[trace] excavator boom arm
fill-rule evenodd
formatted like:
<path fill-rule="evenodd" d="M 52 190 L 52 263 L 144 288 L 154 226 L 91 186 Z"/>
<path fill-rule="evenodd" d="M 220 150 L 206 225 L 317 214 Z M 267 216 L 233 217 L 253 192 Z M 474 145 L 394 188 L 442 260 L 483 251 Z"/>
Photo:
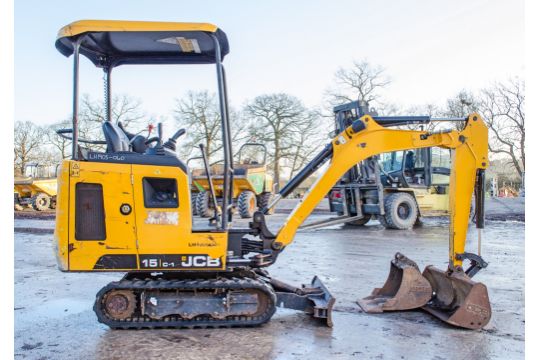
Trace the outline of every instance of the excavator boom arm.
<path fill-rule="evenodd" d="M 391 129 L 381 126 L 368 115 L 364 116 L 335 137 L 331 143 L 332 149 L 328 167 L 319 177 L 306 193 L 301 201 L 291 213 L 277 234 L 276 243 L 282 246 L 286 246 L 292 242 L 295 234 L 303 222 L 339 179 L 354 165 L 367 158 L 381 153 L 411 149 L 431 147 L 439 147 L 453 149 L 452 167 L 450 181 L 450 263 L 455 266 L 461 265 L 461 260 L 455 256 L 464 252 L 471 200 L 477 174 L 477 170 L 485 169 L 488 163 L 487 150 L 487 127 L 478 114 L 472 114 L 467 118 L 463 130 L 459 131 L 455 130 L 433 133 L 422 131 Z"/>

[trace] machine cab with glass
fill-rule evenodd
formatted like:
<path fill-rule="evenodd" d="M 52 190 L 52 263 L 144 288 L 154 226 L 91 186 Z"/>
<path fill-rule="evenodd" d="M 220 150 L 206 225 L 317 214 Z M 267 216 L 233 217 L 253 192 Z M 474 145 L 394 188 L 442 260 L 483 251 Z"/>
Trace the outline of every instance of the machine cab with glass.
<path fill-rule="evenodd" d="M 413 149 L 397 152 L 384 153 L 379 156 L 378 161 L 382 173 L 381 177 L 384 184 L 391 185 L 396 182 L 401 182 L 403 187 L 415 187 L 420 188 L 434 186 L 439 186 L 438 192 L 444 194 L 447 190 L 443 187 L 448 187 L 450 182 L 449 178 L 451 165 L 450 161 L 451 157 L 450 150 L 438 148 L 424 148 L 422 149 Z"/>

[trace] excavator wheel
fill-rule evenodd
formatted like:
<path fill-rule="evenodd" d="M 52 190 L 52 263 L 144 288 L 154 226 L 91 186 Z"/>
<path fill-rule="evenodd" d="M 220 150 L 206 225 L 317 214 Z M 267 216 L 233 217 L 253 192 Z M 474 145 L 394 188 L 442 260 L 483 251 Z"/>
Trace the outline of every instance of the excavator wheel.
<path fill-rule="evenodd" d="M 269 192 L 263 192 L 257 196 L 257 207 L 261 210 L 262 210 L 268 206 L 268 205 L 271 201 L 273 197 L 273 194 Z M 271 209 L 266 213 L 269 215 L 274 214 L 274 208 Z"/>
<path fill-rule="evenodd" d="M 47 194 L 43 193 L 39 193 L 32 197 L 31 202 L 33 208 L 38 211 L 43 211 L 47 210 L 50 206 L 51 202 L 51 199 Z"/>
<path fill-rule="evenodd" d="M 256 209 L 256 198 L 255 194 L 251 191 L 246 190 L 241 193 L 238 197 L 237 203 L 239 211 L 240 216 L 243 218 L 249 218 L 253 217 L 253 215 Z"/>
<path fill-rule="evenodd" d="M 201 217 L 211 217 L 213 214 L 212 210 L 210 206 L 210 195 L 208 191 L 202 191 L 204 192 L 200 192 L 197 196 L 196 202 L 197 214 Z"/>
<path fill-rule="evenodd" d="M 384 201 L 386 228 L 403 230 L 412 228 L 417 220 L 418 214 L 418 207 L 416 201 L 413 196 L 408 193 L 402 192 L 398 192 L 388 195 Z"/>

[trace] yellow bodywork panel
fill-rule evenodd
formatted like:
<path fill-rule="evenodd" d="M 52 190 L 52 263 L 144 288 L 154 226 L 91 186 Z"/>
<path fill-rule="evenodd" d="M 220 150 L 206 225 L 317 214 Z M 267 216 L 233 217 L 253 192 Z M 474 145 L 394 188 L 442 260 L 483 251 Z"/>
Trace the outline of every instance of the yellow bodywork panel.
<path fill-rule="evenodd" d="M 57 38 L 71 37 L 88 32 L 102 32 L 125 31 L 135 31 L 139 32 L 158 31 L 197 31 L 216 32 L 218 26 L 207 23 L 190 23 L 168 22 L 131 21 L 115 20 L 81 20 L 69 24 L 61 28 L 58 33 Z"/>
<path fill-rule="evenodd" d="M 30 179 L 19 181 L 16 180 L 14 183 L 14 192 L 16 192 L 22 197 L 33 196 L 41 192 L 46 194 L 49 196 L 56 196 L 57 192 L 57 179 L 40 179 L 34 180 L 30 178 Z"/>
<path fill-rule="evenodd" d="M 227 232 L 206 231 L 192 232 L 190 195 L 187 174 L 177 167 L 169 166 L 105 163 L 65 160 L 60 168 L 57 219 L 55 234 L 59 267 L 63 270 L 77 271 L 187 270 L 224 270 L 226 265 L 227 241 Z M 104 218 L 104 238 L 82 240 L 77 238 L 77 184 L 95 184 L 101 187 Z M 176 185 L 177 206 L 164 208 L 145 204 L 151 191 L 143 186 L 145 179 L 159 179 L 174 180 Z"/>
<path fill-rule="evenodd" d="M 436 193 L 434 186 L 429 188 L 424 188 L 420 189 L 412 188 L 403 188 L 398 190 L 401 191 L 410 192 L 415 198 L 417 202 L 420 212 L 421 216 L 434 216 L 447 215 L 449 210 L 449 194 L 440 194 Z"/>
<path fill-rule="evenodd" d="M 239 164 L 235 166 L 235 169 L 241 169 L 245 171 L 245 175 L 234 175 L 233 180 L 233 198 L 237 198 L 242 191 L 248 190 L 254 192 L 257 196 L 263 192 L 272 192 L 273 182 L 271 177 L 266 174 L 266 167 L 262 166 L 244 165 Z M 210 171 L 216 175 L 212 175 L 212 183 L 217 197 L 222 197 L 223 187 L 223 170 L 221 166 L 214 166 Z M 197 169 L 193 171 L 193 179 L 196 183 L 207 191 L 210 189 L 204 169 Z"/>
<path fill-rule="evenodd" d="M 95 264 L 102 255 L 127 254 L 136 254 L 136 226 L 134 213 L 123 215 L 120 211 L 121 204 L 133 204 L 133 191 L 131 183 L 131 164 L 111 164 L 87 162 L 71 162 L 69 189 L 70 196 L 69 203 L 70 212 L 69 223 L 69 238 L 69 256 L 70 270 L 88 270 L 93 269 Z M 76 240 L 76 191 L 78 183 L 101 184 L 103 193 L 105 220 L 105 239 L 85 240 Z"/>
<path fill-rule="evenodd" d="M 59 190 L 57 196 L 56 218 L 54 236 L 55 253 L 58 265 L 61 271 L 65 271 L 69 270 L 68 256 L 69 218 L 69 192 L 70 160 L 64 160 L 58 169 L 57 178 L 58 188 Z"/>
<path fill-rule="evenodd" d="M 235 177 L 233 181 L 233 198 L 237 198 L 241 192 L 247 190 L 252 191 L 257 194 L 255 189 L 246 177 Z M 223 177 L 212 177 L 212 183 L 217 197 L 223 197 Z M 198 177 L 194 179 L 205 191 L 209 191 L 210 189 L 207 178 Z"/>

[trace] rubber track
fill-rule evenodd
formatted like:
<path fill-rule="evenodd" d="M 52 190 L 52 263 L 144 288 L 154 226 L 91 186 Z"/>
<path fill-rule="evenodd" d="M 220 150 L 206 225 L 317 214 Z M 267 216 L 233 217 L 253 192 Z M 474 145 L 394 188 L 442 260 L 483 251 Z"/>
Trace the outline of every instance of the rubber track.
<path fill-rule="evenodd" d="M 276 296 L 272 288 L 263 281 L 246 277 L 233 277 L 231 278 L 171 280 L 165 279 L 143 279 L 123 280 L 110 283 L 98 292 L 94 306 L 94 310 L 100 322 L 114 329 L 143 329 L 166 328 L 202 328 L 225 327 L 242 327 L 257 326 L 269 321 L 275 311 Z M 136 293 L 145 290 L 182 290 L 229 289 L 237 290 L 244 289 L 257 289 L 268 295 L 268 307 L 262 315 L 256 316 L 236 315 L 221 319 L 216 319 L 209 315 L 201 315 L 189 320 L 183 319 L 179 316 L 167 316 L 160 320 L 153 319 L 148 316 L 141 315 L 140 303 L 138 304 L 134 314 L 140 314 L 124 320 L 114 320 L 108 317 L 102 310 L 102 299 L 107 292 L 114 289 L 134 290 L 139 303 L 140 296 Z"/>

